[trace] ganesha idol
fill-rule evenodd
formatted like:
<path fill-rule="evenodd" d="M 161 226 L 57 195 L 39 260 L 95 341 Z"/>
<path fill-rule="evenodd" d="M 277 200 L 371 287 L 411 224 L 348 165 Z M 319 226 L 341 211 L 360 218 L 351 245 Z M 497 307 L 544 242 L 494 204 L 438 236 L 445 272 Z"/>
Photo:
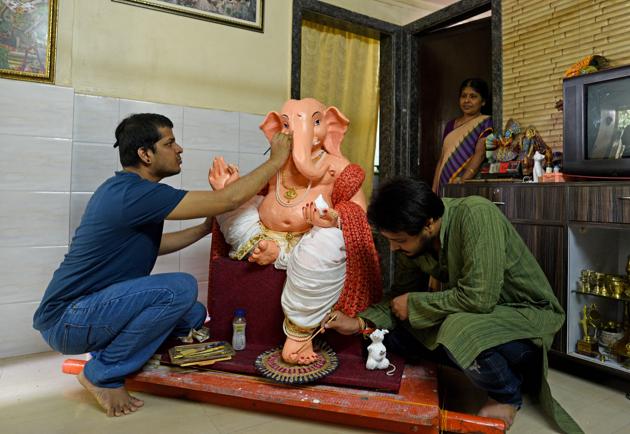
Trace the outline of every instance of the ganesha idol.
<path fill-rule="evenodd" d="M 316 331 L 327 314 L 336 308 L 353 317 L 381 297 L 382 289 L 378 258 L 366 216 L 366 200 L 361 188 L 365 175 L 358 165 L 350 163 L 340 152 L 340 146 L 349 124 L 348 119 L 335 107 L 328 107 L 313 98 L 286 101 L 280 112 L 270 112 L 260 126 L 269 141 L 277 133 L 292 134 L 293 142 L 291 156 L 277 174 L 270 180 L 266 194 L 257 195 L 239 208 L 216 218 L 225 240 L 230 246 L 230 258 L 238 260 L 246 260 L 263 265 L 272 264 L 278 269 L 287 270 L 281 300 L 284 316 L 283 327 L 286 337 L 281 356 L 286 363 L 307 365 L 317 360 L 310 338 Z M 212 173 L 229 173 L 229 179 L 210 176 L 210 182 L 215 191 L 238 178 L 238 170 L 219 158 L 214 160 Z"/>

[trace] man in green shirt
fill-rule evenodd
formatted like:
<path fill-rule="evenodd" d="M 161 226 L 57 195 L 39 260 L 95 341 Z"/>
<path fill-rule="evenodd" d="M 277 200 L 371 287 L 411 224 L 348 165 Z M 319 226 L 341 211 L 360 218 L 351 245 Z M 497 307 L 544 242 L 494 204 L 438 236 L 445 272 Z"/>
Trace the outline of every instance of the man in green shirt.
<path fill-rule="evenodd" d="M 553 293 L 547 278 L 515 229 L 495 205 L 486 199 L 475 196 L 457 199 L 439 198 L 426 183 L 407 178 L 398 178 L 383 184 L 373 195 L 368 211 L 368 220 L 388 241 L 397 258 L 394 282 L 385 298 L 353 319 L 337 311 L 337 318 L 324 326 L 344 334 L 357 333 L 368 327 L 390 330 L 385 343 L 389 350 L 408 356 L 426 357 L 428 353 L 444 353 L 473 383 L 487 392 L 489 398 L 478 415 L 503 419 L 509 429 L 522 402 L 521 387 L 528 367 L 541 366 L 539 397 L 545 410 L 565 432 L 581 432 L 580 428 L 552 398 L 546 381 L 547 351 L 564 320 L 564 312 Z M 441 291 L 428 291 L 420 286 L 424 272 L 442 283 Z"/>

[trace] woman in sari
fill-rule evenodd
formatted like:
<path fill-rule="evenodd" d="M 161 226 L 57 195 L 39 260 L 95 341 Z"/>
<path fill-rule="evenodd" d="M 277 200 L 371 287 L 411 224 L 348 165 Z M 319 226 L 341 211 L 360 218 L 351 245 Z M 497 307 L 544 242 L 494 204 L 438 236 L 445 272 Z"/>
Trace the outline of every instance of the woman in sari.
<path fill-rule="evenodd" d="M 440 196 L 442 187 L 449 183 L 457 183 L 462 182 L 475 176 L 485 156 L 485 137 L 492 132 L 492 121 L 491 117 L 482 113 L 482 109 L 486 108 L 488 100 L 488 87 L 484 80 L 472 78 L 464 80 L 460 86 L 459 97 L 459 105 L 462 112 L 461 116 L 448 122 L 444 130 L 442 151 L 437 166 L 433 182 L 433 191 Z"/>

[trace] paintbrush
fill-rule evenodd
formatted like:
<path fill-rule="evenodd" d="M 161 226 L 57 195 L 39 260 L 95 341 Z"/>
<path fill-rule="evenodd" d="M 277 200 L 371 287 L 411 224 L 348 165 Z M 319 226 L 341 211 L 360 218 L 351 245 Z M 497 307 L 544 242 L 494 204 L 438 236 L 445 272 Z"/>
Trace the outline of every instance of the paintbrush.
<path fill-rule="evenodd" d="M 319 328 L 317 332 L 316 332 L 307 339 L 304 343 L 296 352 L 296 353 L 300 353 L 307 345 L 310 342 L 320 333 L 324 331 L 324 326 L 323 326 Z M 335 320 L 337 316 L 338 315 L 334 314 L 324 323 L 327 324 Z"/>

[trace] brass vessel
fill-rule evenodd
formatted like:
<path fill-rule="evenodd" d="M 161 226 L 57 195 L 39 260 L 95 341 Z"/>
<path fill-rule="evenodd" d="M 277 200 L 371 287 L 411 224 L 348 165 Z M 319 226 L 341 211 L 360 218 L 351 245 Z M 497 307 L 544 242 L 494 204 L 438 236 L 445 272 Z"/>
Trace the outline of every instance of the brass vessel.
<path fill-rule="evenodd" d="M 628 287 L 626 278 L 624 276 L 616 275 L 607 275 L 607 282 L 606 282 L 609 295 L 614 298 L 619 299 L 623 296 Z"/>

